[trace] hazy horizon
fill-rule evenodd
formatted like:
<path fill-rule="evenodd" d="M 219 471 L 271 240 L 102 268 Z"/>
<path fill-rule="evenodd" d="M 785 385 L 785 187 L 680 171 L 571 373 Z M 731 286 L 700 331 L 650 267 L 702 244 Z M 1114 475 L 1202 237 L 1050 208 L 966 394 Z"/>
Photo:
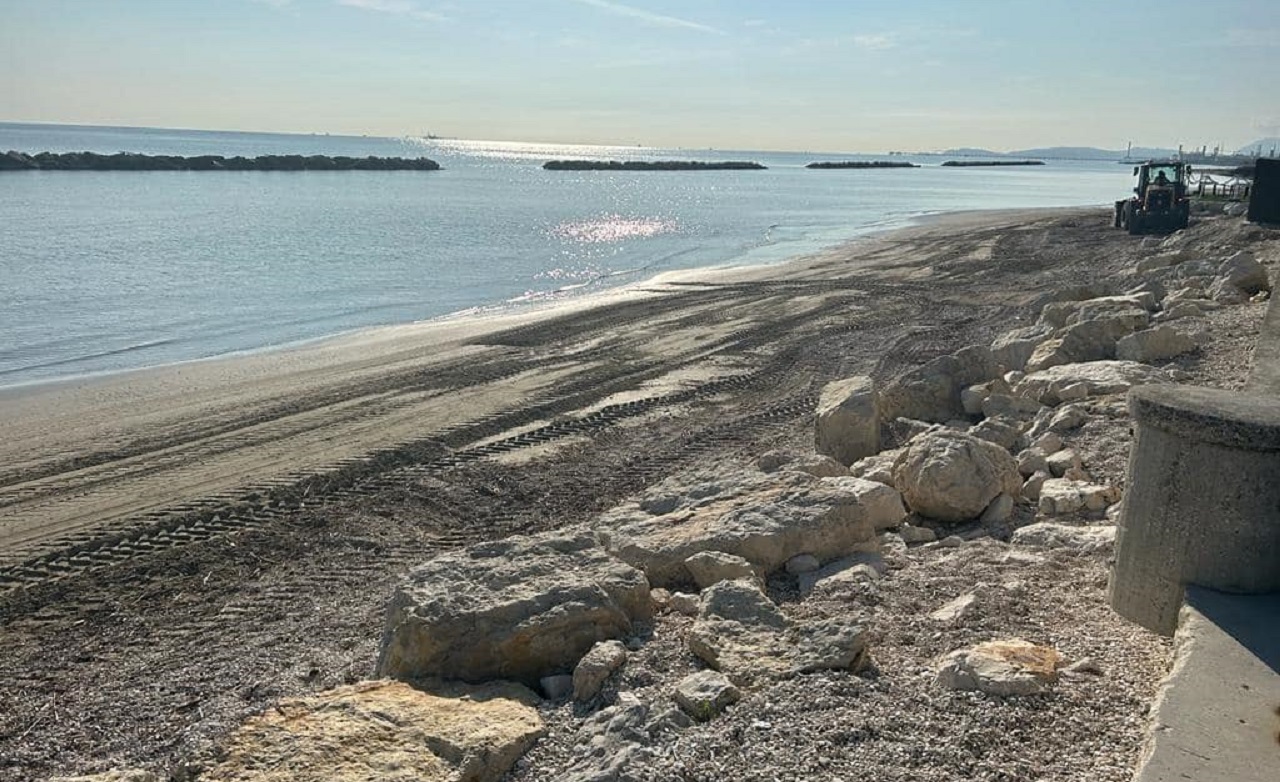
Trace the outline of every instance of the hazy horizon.
<path fill-rule="evenodd" d="M 435 135 L 496 141 L 758 150 L 935 151 L 969 146 L 1005 150 L 1058 146 L 1194 148 L 1222 144 L 1227 151 L 1280 132 L 1280 107 L 1258 101 L 1258 78 L 1280 70 L 1280 4 L 1251 0 L 1220 2 L 1037 2 L 921 0 L 912 4 L 797 2 L 781 7 L 766 0 L 527 0 L 225 0 L 215 4 L 133 0 L 97 4 L 66 0 L 2 0 L 0 121 L 248 132 L 387 136 Z"/>

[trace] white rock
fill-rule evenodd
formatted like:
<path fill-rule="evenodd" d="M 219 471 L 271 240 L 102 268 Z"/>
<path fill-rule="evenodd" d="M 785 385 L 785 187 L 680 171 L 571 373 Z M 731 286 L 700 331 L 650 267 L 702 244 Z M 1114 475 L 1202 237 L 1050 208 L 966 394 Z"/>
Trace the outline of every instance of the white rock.
<path fill-rule="evenodd" d="M 1162 325 L 1132 334 L 1118 341 L 1116 349 L 1117 359 L 1150 363 L 1169 359 L 1195 350 L 1197 345 L 1194 340 L 1172 327 Z"/>
<path fill-rule="evenodd" d="M 997 696 L 1020 696 L 1041 693 L 1057 680 L 1057 667 L 1062 657 L 1053 648 L 1034 645 L 1020 639 L 1009 639 L 979 644 L 973 647 L 952 652 L 943 658 L 936 675 L 936 683 L 945 689 L 960 690 L 976 690 Z"/>
<path fill-rule="evenodd" d="M 1088 421 L 1089 415 L 1082 407 L 1073 404 L 1064 406 L 1056 412 L 1050 420 L 1047 427 L 1051 433 L 1065 433 L 1076 429 L 1084 425 Z"/>
<path fill-rule="evenodd" d="M 628 656 L 628 649 L 620 641 L 612 640 L 596 644 L 579 662 L 572 675 L 574 699 L 581 702 L 589 701 L 598 695 L 603 685 L 611 675 L 625 664 Z"/>
<path fill-rule="evenodd" d="M 631 636 L 633 623 L 653 616 L 648 584 L 642 572 L 608 555 L 588 531 L 567 530 L 533 536 L 515 536 L 499 541 L 477 544 L 440 555 L 411 571 L 395 590 L 391 601 L 377 670 L 379 676 L 404 679 L 437 678 L 476 681 L 503 678 L 535 684 L 541 677 L 569 669 L 599 640 Z"/>
<path fill-rule="evenodd" d="M 726 708 L 741 699 L 741 691 L 722 674 L 713 670 L 703 670 L 685 677 L 677 685 L 674 698 L 682 710 L 697 720 L 707 721 L 722 713 Z"/>
<path fill-rule="evenodd" d="M 879 397 L 871 377 L 857 376 L 829 383 L 822 389 L 816 412 L 815 446 L 818 453 L 829 456 L 843 465 L 848 465 L 879 450 L 880 423 L 880 408 Z"/>
<path fill-rule="evenodd" d="M 919 527 L 907 524 L 903 524 L 898 531 L 899 534 L 906 543 L 927 543 L 935 541 L 937 538 L 936 533 L 931 529 L 924 527 Z"/>
<path fill-rule="evenodd" d="M 1084 511 L 1096 512 L 1104 510 L 1107 506 L 1119 500 L 1119 491 L 1112 487 L 1096 485 L 1081 481 L 1064 478 L 1055 478 L 1045 482 L 1040 491 L 1038 506 L 1040 513 L 1049 516 L 1067 515 Z"/>
<path fill-rule="evenodd" d="M 821 567 L 820 561 L 815 557 L 809 554 L 800 554 L 788 560 L 785 566 L 786 572 L 794 575 L 816 571 Z"/>
<path fill-rule="evenodd" d="M 1050 522 L 1039 522 L 1017 529 L 1010 540 L 1013 544 L 1046 548 L 1057 548 L 1088 552 L 1110 549 L 1115 541 L 1116 527 L 1112 525 L 1084 526 L 1074 526 Z"/>
<path fill-rule="evenodd" d="M 699 596 L 687 593 L 679 592 L 674 592 L 670 594 L 669 605 L 672 610 L 687 616 L 696 616 L 699 610 L 700 600 Z"/>
<path fill-rule="evenodd" d="M 938 609 L 930 613 L 930 618 L 935 621 L 946 623 L 952 623 L 962 618 L 970 612 L 977 599 L 977 595 L 971 592 L 961 595 L 945 604 Z"/>
<path fill-rule="evenodd" d="M 828 563 L 816 571 L 798 575 L 797 582 L 801 595 L 808 595 L 823 584 L 830 586 L 836 582 L 876 581 L 887 571 L 888 565 L 882 555 L 871 553 L 866 553 L 844 558 Z"/>
<path fill-rule="evenodd" d="M 893 449 L 884 451 L 877 455 L 864 458 L 851 465 L 848 471 L 850 475 L 893 486 L 892 471 L 893 464 L 902 449 Z"/>
<path fill-rule="evenodd" d="M 595 523 L 596 533 L 609 553 L 644 570 L 653 586 L 676 587 L 693 579 L 684 562 L 699 551 L 718 551 L 744 558 L 764 576 L 779 569 L 792 557 L 806 552 L 824 560 L 875 547 L 875 529 L 897 525 L 906 514 L 894 489 L 875 482 L 849 477 L 821 479 L 789 469 L 767 474 L 754 470 L 708 467 L 698 471 L 674 476 L 647 491 L 638 501 L 629 502 L 599 517 Z"/>
<path fill-rule="evenodd" d="M 1019 473 L 1024 477 L 1029 477 L 1037 472 L 1048 470 L 1047 455 L 1039 448 L 1033 446 L 1022 451 L 1016 456 Z"/>
<path fill-rule="evenodd" d="M 1063 448 L 1063 442 L 1061 438 L 1057 433 L 1051 431 L 1043 434 L 1038 437 L 1031 443 L 1031 447 L 1038 449 L 1047 456 L 1057 452 Z"/>
<path fill-rule="evenodd" d="M 741 557 L 719 551 L 702 551 L 687 558 L 683 563 L 699 589 L 704 589 L 720 581 L 744 578 L 751 579 L 759 576 L 750 562 Z"/>
<path fill-rule="evenodd" d="M 1230 287 L 1250 295 L 1263 291 L 1271 291 L 1271 286 L 1266 268 L 1258 262 L 1251 252 L 1243 250 L 1237 252 L 1222 262 L 1217 271 L 1217 278 L 1215 285 Z"/>
<path fill-rule="evenodd" d="M 1050 406 L 1057 405 L 1061 400 L 1059 393 L 1062 388 L 1078 383 L 1086 383 L 1091 397 L 1095 396 L 1126 393 L 1132 386 L 1170 382 L 1167 375 L 1149 365 L 1127 361 L 1094 361 L 1084 363 L 1068 364 L 1029 374 L 1014 388 L 1016 393 Z"/>
<path fill-rule="evenodd" d="M 799 457 L 785 466 L 785 469 L 797 470 L 819 478 L 828 477 L 845 477 L 850 475 L 849 469 L 834 458 L 821 454 L 808 454 Z"/>
<path fill-rule="evenodd" d="M 1029 500 L 1038 502 L 1042 488 L 1045 482 L 1053 477 L 1046 471 L 1038 471 L 1027 479 L 1023 486 L 1022 492 L 1024 497 Z"/>
<path fill-rule="evenodd" d="M 902 491 L 908 505 L 915 511 L 925 516 L 945 521 L 961 521 L 976 518 L 1001 493 L 1019 497 L 1022 483 L 1015 460 L 1005 449 L 965 433 L 944 431 L 925 434 L 913 439 L 899 457 L 894 469 L 894 482 Z"/>
<path fill-rule="evenodd" d="M 1082 462 L 1077 452 L 1072 449 L 1064 449 L 1046 458 L 1046 463 L 1051 474 L 1057 478 L 1061 478 L 1070 468 L 1082 468 Z"/>

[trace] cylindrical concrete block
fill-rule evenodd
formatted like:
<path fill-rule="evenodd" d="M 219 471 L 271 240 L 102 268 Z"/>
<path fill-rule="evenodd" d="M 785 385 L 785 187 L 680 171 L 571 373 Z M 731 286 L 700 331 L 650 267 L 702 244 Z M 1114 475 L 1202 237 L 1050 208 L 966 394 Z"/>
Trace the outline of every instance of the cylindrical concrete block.
<path fill-rule="evenodd" d="M 1280 591 L 1280 399 L 1235 392 L 1183 386 L 1150 386 L 1135 388 L 1128 399 L 1136 429 L 1109 588 L 1110 604 L 1119 614 L 1159 633 L 1173 635 L 1186 584 L 1194 584 L 1225 592 L 1258 593 Z"/>

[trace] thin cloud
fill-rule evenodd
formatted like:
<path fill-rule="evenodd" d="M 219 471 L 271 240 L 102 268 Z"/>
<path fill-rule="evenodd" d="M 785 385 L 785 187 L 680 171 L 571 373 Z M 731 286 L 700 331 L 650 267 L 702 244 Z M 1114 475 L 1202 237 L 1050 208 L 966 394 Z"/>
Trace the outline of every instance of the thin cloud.
<path fill-rule="evenodd" d="M 337 0 L 337 5 L 368 11 L 407 16 L 428 21 L 441 21 L 445 18 L 439 14 L 421 9 L 412 0 Z"/>
<path fill-rule="evenodd" d="M 894 47 L 898 44 L 894 36 L 885 34 L 865 35 L 854 35 L 852 40 L 855 45 L 861 48 L 875 51 L 886 50 Z"/>
<path fill-rule="evenodd" d="M 690 30 L 718 35 L 726 35 L 725 31 L 706 25 L 676 17 L 659 14 L 608 0 L 574 0 L 572 1 L 617 15 L 638 20 L 654 26 Z"/>

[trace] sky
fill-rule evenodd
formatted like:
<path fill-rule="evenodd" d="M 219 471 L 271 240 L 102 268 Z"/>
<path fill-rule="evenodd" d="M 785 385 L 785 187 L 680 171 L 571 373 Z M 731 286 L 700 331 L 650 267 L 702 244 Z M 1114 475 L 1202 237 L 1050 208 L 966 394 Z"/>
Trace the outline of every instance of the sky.
<path fill-rule="evenodd" d="M 977 147 L 1001 150 L 1051 146 L 1237 146 L 1280 133 L 1280 0 L 1262 0 L 672 0 L 0 0 L 0 121 L 10 121 L 396 136 L 432 134 L 462 138 L 768 150 L 885 152 Z"/>

